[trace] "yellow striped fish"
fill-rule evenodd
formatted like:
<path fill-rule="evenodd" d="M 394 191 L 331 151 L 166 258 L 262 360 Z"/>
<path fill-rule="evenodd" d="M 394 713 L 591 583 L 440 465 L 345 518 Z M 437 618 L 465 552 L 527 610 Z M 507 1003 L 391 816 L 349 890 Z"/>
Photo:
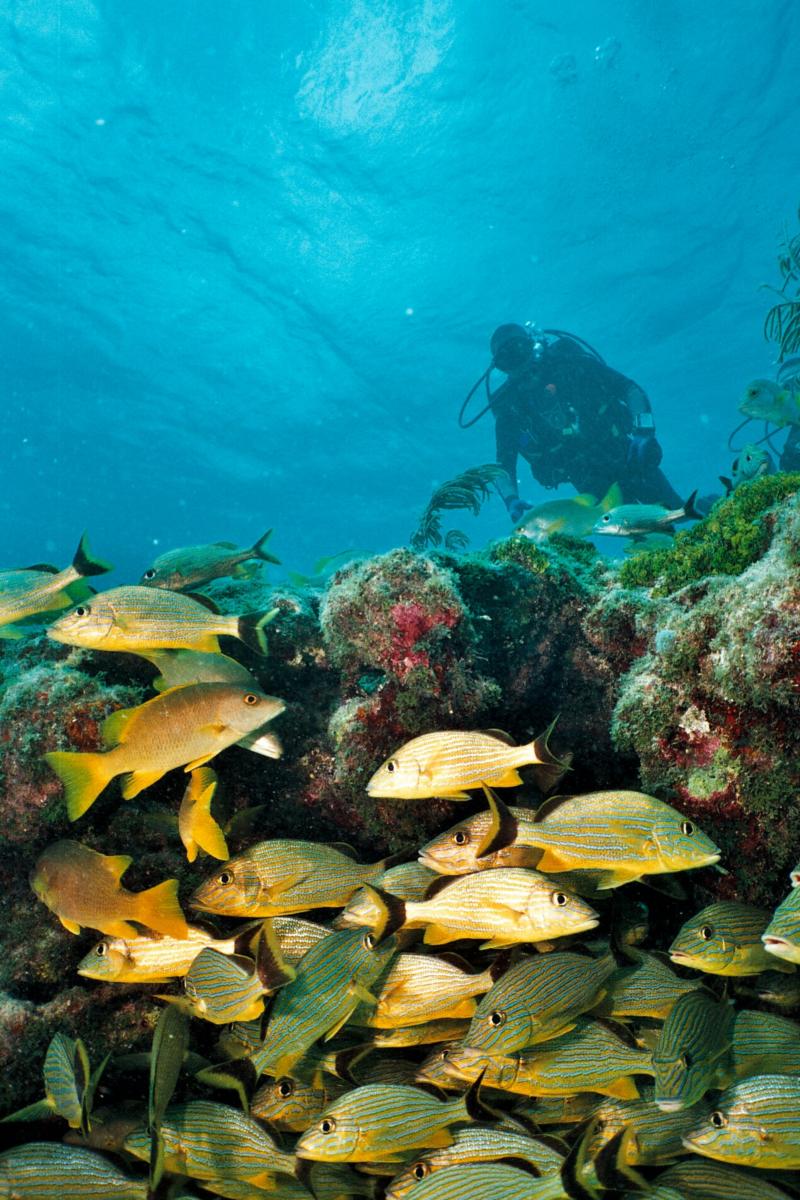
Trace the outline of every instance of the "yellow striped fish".
<path fill-rule="evenodd" d="M 334 1078 L 327 1077 L 320 1086 L 286 1077 L 270 1079 L 255 1092 L 250 1103 L 250 1112 L 253 1117 L 266 1122 L 279 1132 L 302 1132 L 320 1117 L 326 1106 L 348 1089 L 349 1085 Z"/>
<path fill-rule="evenodd" d="M 738 1082 L 721 1094 L 705 1117 L 684 1138 L 684 1147 L 698 1154 L 734 1164 L 764 1169 L 800 1170 L 800 1077 L 770 1074 L 754 1076 Z"/>
<path fill-rule="evenodd" d="M 282 956 L 289 965 L 296 966 L 307 951 L 330 935 L 334 930 L 318 923 L 294 916 L 278 916 L 270 920 L 279 943 Z"/>
<path fill-rule="evenodd" d="M 470 1017 L 475 1012 L 477 1003 L 475 998 L 492 988 L 494 978 L 491 967 L 479 973 L 470 970 L 467 963 L 460 964 L 428 954 L 403 953 L 393 959 L 386 974 L 374 985 L 376 1003 L 360 1005 L 351 1018 L 353 1024 L 386 1028 L 417 1024 L 436 1019 Z"/>
<path fill-rule="evenodd" d="M 767 1181 L 762 1174 L 756 1172 L 750 1173 L 726 1164 L 692 1156 L 670 1167 L 658 1176 L 657 1187 L 673 1190 L 663 1193 L 663 1200 L 676 1200 L 676 1191 L 682 1199 L 687 1196 L 692 1200 L 789 1200 L 789 1194 Z M 653 1200 L 661 1200 L 656 1189 L 651 1194 Z"/>
<path fill-rule="evenodd" d="M 728 901 L 721 901 L 705 907 L 684 924 L 670 947 L 669 954 L 674 962 L 709 973 L 733 976 L 754 975 L 770 967 L 791 972 L 795 969 L 790 964 L 782 965 L 762 944 L 762 936 L 771 919 L 771 912 L 750 905 Z"/>
<path fill-rule="evenodd" d="M 539 1180 L 528 1171 L 506 1163 L 473 1163 L 449 1167 L 417 1182 L 407 1194 L 408 1200 L 470 1200 L 477 1197 L 481 1200 L 564 1200 L 566 1193 L 557 1177 L 551 1176 Z"/>
<path fill-rule="evenodd" d="M 374 880 L 374 887 L 405 900 L 419 901 L 423 899 L 431 885 L 437 878 L 437 873 L 418 862 L 400 864 L 385 871 Z M 360 926 L 376 928 L 382 918 L 382 907 L 376 900 L 374 892 L 366 888 L 360 888 L 350 899 L 342 911 L 333 921 L 336 928 Z"/>
<path fill-rule="evenodd" d="M 685 1110 L 701 1100 L 707 1090 L 728 1081 L 734 1025 L 734 1011 L 728 1003 L 721 1003 L 703 989 L 681 995 L 670 1011 L 653 1052 L 653 1063 L 655 1070 L 655 1103 L 662 1112 L 673 1112 Z"/>
<path fill-rule="evenodd" d="M 793 1021 L 777 1015 L 753 1010 L 742 1010 L 735 1015 L 732 1049 L 733 1072 L 737 1078 L 758 1074 L 785 1074 L 800 1075 L 800 1025 Z"/>
<path fill-rule="evenodd" d="M 329 1162 L 394 1162 L 402 1160 L 406 1151 L 422 1147 L 435 1148 L 453 1143 L 450 1125 L 483 1115 L 474 1087 L 462 1097 L 451 1101 L 440 1101 L 429 1093 L 413 1086 L 378 1084 L 370 1084 L 353 1089 L 327 1107 L 320 1119 L 301 1136 L 296 1147 L 297 1157 Z"/>
<path fill-rule="evenodd" d="M 51 1142 L 31 1142 L 0 1153 L 0 1195 L 15 1200 L 110 1200 L 147 1200 L 148 1192 L 147 1180 L 133 1180 L 101 1155 L 90 1150 Z M 147 1134 L 147 1153 L 149 1157 L 149 1134 Z"/>
<path fill-rule="evenodd" d="M 580 955 L 557 952 L 523 959 L 512 966 L 481 999 L 462 1045 L 492 1054 L 505 1055 L 548 1040 L 571 1029 L 580 1015 L 597 1004 L 605 994 L 605 982 L 616 967 L 611 954 L 599 961 Z"/>
<path fill-rule="evenodd" d="M 306 841 L 278 839 L 259 843 L 226 863 L 224 867 L 197 889 L 190 902 L 193 907 L 221 915 L 251 917 L 284 915 L 322 907 L 339 907 L 345 904 L 359 887 L 381 876 L 385 868 L 384 862 L 367 865 L 359 864 L 333 847 Z"/>
<path fill-rule="evenodd" d="M 790 892 L 777 908 L 762 935 L 762 941 L 766 950 L 771 954 L 790 963 L 800 963 L 800 887 L 794 886 Z"/>
<path fill-rule="evenodd" d="M 461 875 L 497 867 L 522 866 L 535 867 L 542 854 L 529 840 L 529 833 L 535 834 L 535 812 L 531 809 L 496 804 L 497 798 L 493 797 L 495 802 L 491 808 L 472 815 L 429 841 L 419 852 L 419 862 L 437 873 L 445 875 Z"/>
<path fill-rule="evenodd" d="M 47 564 L 38 564 L 28 568 L 0 571 L 0 638 L 15 638 L 23 636 L 20 631 L 11 627 L 11 623 L 40 613 L 56 611 L 70 606 L 75 601 L 66 590 L 81 579 L 106 573 L 112 569 L 111 565 L 92 557 L 85 534 L 81 538 L 71 565 L 61 571 Z"/>
<path fill-rule="evenodd" d="M 267 654 L 265 626 L 278 615 L 279 609 L 236 615 L 222 614 L 210 600 L 171 591 L 138 586 L 123 586 L 94 595 L 57 620 L 48 630 L 48 636 L 58 642 L 95 650 L 139 652 L 166 649 L 185 649 L 216 653 L 220 650 L 218 637 L 224 635 L 237 638 L 256 653 Z"/>
<path fill-rule="evenodd" d="M 645 1018 L 665 1020 L 678 998 L 701 987 L 702 980 L 680 978 L 661 957 L 633 948 L 627 948 L 627 954 L 633 960 L 631 965 L 618 968 L 609 979 L 607 999 L 602 1010 L 604 1014 L 616 1018 Z"/>
<path fill-rule="evenodd" d="M 523 783 L 518 768 L 531 764 L 542 768 L 537 777 L 545 791 L 564 773 L 565 765 L 548 750 L 547 740 L 550 730 L 530 743 L 518 747 L 503 731 L 491 730 L 486 732 L 443 731 L 422 735 L 405 744 L 374 773 L 367 785 L 367 792 L 372 798 L 419 799 L 441 797 L 457 800 L 469 800 L 468 789 L 489 785 L 495 787 L 513 787 Z"/>
<path fill-rule="evenodd" d="M 274 1185 L 275 1173 L 293 1175 L 295 1168 L 295 1156 L 281 1151 L 260 1124 L 237 1109 L 211 1101 L 191 1101 L 181 1104 L 169 1105 L 160 1126 L 165 1148 L 165 1166 L 168 1171 L 203 1181 L 219 1177 L 247 1180 L 256 1186 L 270 1187 Z M 143 1126 L 127 1135 L 124 1146 L 126 1151 L 138 1158 L 148 1160 L 150 1155 L 150 1132 Z"/>
<path fill-rule="evenodd" d="M 665 1113 L 649 1098 L 634 1100 L 624 1100 L 605 1098 L 592 1110 L 595 1122 L 587 1144 L 587 1153 L 590 1158 L 595 1158 L 606 1144 L 625 1129 L 630 1129 L 633 1135 L 624 1142 L 624 1161 L 630 1165 L 657 1165 L 670 1163 L 683 1154 L 682 1139 L 696 1124 L 705 1111 L 704 1105 L 698 1103 L 689 1108 Z"/>
<path fill-rule="evenodd" d="M 412 1026 L 401 1026 L 390 1029 L 371 1029 L 370 1043 L 377 1048 L 397 1049 L 435 1044 L 456 1042 L 464 1036 L 469 1026 L 469 1019 L 444 1019 L 431 1020 Z"/>
<path fill-rule="evenodd" d="M 104 938 L 82 959 L 77 968 L 78 975 L 107 982 L 130 983 L 162 983 L 185 976 L 201 949 L 210 947 L 222 954 L 234 954 L 237 950 L 237 937 L 222 939 L 199 927 L 187 926 L 187 937 L 180 939 L 168 936 L 148 935 L 135 938 Z"/>

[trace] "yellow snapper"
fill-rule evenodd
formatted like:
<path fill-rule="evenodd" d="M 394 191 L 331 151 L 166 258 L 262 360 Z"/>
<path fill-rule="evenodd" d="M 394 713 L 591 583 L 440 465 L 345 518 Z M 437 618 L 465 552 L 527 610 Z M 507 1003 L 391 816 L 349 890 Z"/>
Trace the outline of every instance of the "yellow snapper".
<path fill-rule="evenodd" d="M 178 817 L 178 829 L 181 840 L 187 852 L 188 862 L 194 862 L 199 850 L 221 860 L 228 858 L 228 850 L 223 831 L 211 815 L 210 807 L 217 787 L 217 776 L 210 767 L 199 767 L 192 771 L 181 804 Z"/>
<path fill-rule="evenodd" d="M 186 771 L 203 765 L 221 751 L 284 710 L 283 701 L 238 686 L 222 683 L 188 685 L 172 689 L 134 708 L 118 710 L 107 717 L 101 729 L 106 751 L 93 753 L 54 751 L 43 756 L 65 785 L 67 808 L 70 819 L 75 820 L 86 811 L 114 777 L 123 775 L 122 794 L 127 800 L 153 784 L 167 772 L 182 765 Z"/>
<path fill-rule="evenodd" d="M 225 864 L 224 868 L 200 886 L 191 897 L 192 907 L 221 915 L 250 917 L 289 914 L 322 907 L 338 907 L 345 904 L 359 887 L 381 875 L 385 868 L 384 861 L 369 865 L 359 864 L 333 847 L 306 841 L 277 839 L 259 843 Z"/>
<path fill-rule="evenodd" d="M 753 419 L 762 419 L 780 426 L 788 424 L 800 425 L 800 392 L 781 387 L 776 382 L 765 379 L 755 379 L 748 385 L 738 407 L 742 414 Z"/>
<path fill-rule="evenodd" d="M 222 939 L 198 927 L 188 926 L 184 939 L 163 935 L 148 935 L 131 938 L 105 937 L 79 963 L 77 970 L 80 975 L 105 982 L 130 983 L 162 983 L 185 976 L 200 951 L 209 946 L 222 954 L 233 954 L 237 952 L 238 937 Z"/>
<path fill-rule="evenodd" d="M 730 1163 L 764 1169 L 787 1170 L 800 1170 L 800 1078 L 780 1075 L 756 1075 L 736 1083 L 718 1097 L 710 1111 L 684 1138 L 684 1146 L 695 1153 Z"/>
<path fill-rule="evenodd" d="M 0 1196 L 15 1200 L 93 1200 L 148 1200 L 148 1181 L 131 1179 L 102 1155 L 83 1148 L 48 1142 L 33 1142 L 17 1146 L 0 1154 Z"/>
<path fill-rule="evenodd" d="M 522 868 L 499 868 L 493 871 L 442 879 L 433 885 L 429 898 L 420 902 L 407 902 L 383 893 L 390 929 L 425 927 L 424 941 L 428 944 L 440 944 L 463 938 L 475 939 L 486 938 L 482 948 L 494 948 L 526 942 L 538 942 L 597 927 L 598 919 L 594 910 L 579 897 L 557 886 L 543 874 Z"/>
<path fill-rule="evenodd" d="M 526 512 L 521 521 L 514 529 L 514 533 L 538 542 L 545 541 L 554 534 L 561 534 L 578 538 L 590 537 L 596 523 L 604 513 L 623 503 L 623 496 L 619 485 L 615 483 L 610 488 L 602 500 L 598 502 L 597 497 L 588 493 L 546 502 Z"/>
<path fill-rule="evenodd" d="M 794 886 L 775 911 L 761 938 L 765 949 L 776 957 L 790 963 L 800 963 L 800 889 Z"/>
<path fill-rule="evenodd" d="M 352 1024 L 388 1028 L 418 1024 L 435 1019 L 470 1017 L 476 1010 L 476 997 L 490 990 L 494 981 L 491 967 L 479 973 L 472 972 L 466 964 L 428 954 L 403 953 L 397 956 L 390 965 L 387 973 L 373 988 L 378 1003 L 360 1006 L 353 1014 Z"/>
<path fill-rule="evenodd" d="M 600 890 L 619 886 L 647 875 L 692 869 L 716 863 L 720 856 L 719 848 L 690 820 L 665 803 L 643 793 L 632 791 L 603 791 L 568 797 L 555 797 L 544 802 L 536 812 L 533 826 L 526 828 L 525 838 L 545 852 L 536 865 L 538 871 L 557 872 L 588 868 L 602 870 L 606 875 L 596 884 Z"/>
<path fill-rule="evenodd" d="M 549 730 L 529 744 L 518 746 L 503 731 L 442 731 L 419 736 L 406 743 L 374 773 L 367 785 L 367 793 L 374 798 L 405 799 L 423 799 L 439 797 L 455 800 L 469 800 L 468 790 L 485 784 L 497 787 L 513 787 L 523 783 L 517 768 L 531 764 L 540 765 L 537 777 L 545 791 L 564 773 L 565 765 L 552 754 L 547 745 Z"/>
<path fill-rule="evenodd" d="M 38 859 L 31 874 L 30 883 L 36 895 L 54 913 L 69 932 L 78 934 L 83 926 L 96 929 L 113 937 L 134 938 L 138 935 L 137 925 L 178 938 L 186 937 L 188 929 L 178 899 L 178 882 L 172 879 L 140 893 L 128 892 L 121 884 L 121 877 L 134 860 L 127 856 L 104 856 L 75 841 L 63 840 L 50 845 Z"/>
<path fill-rule="evenodd" d="M 38 564 L 28 568 L 0 571 L 0 637 L 13 638 L 22 636 L 20 631 L 7 628 L 13 622 L 39 613 L 59 610 L 70 606 L 75 601 L 66 591 L 71 585 L 84 578 L 104 574 L 112 569 L 111 565 L 91 556 L 85 534 L 81 539 L 71 565 L 61 571 L 47 564 Z"/>
<path fill-rule="evenodd" d="M 264 654 L 268 651 L 264 627 L 277 615 L 279 610 L 233 615 L 221 614 L 211 600 L 166 590 L 134 586 L 123 586 L 99 594 L 79 605 L 57 620 L 48 630 L 48 637 L 65 644 L 98 650 L 139 652 L 173 648 L 212 652 L 219 652 L 218 635 L 236 637 L 256 653 Z"/>
<path fill-rule="evenodd" d="M 142 575 L 140 584 L 149 587 L 169 589 L 180 591 L 201 586 L 216 579 L 231 576 L 238 578 L 249 578 L 253 572 L 242 565 L 249 562 L 265 562 L 279 565 L 280 561 L 265 550 L 272 533 L 270 528 L 251 548 L 237 548 L 234 543 L 224 541 L 211 544 L 172 549 L 157 557 L 151 566 Z"/>
<path fill-rule="evenodd" d="M 669 953 L 674 962 L 713 974 L 736 976 L 755 975 L 769 967 L 790 972 L 795 968 L 790 964 L 783 964 L 764 948 L 761 938 L 771 919 L 771 912 L 753 906 L 730 901 L 721 901 L 705 907 L 684 924 L 670 947 Z"/>

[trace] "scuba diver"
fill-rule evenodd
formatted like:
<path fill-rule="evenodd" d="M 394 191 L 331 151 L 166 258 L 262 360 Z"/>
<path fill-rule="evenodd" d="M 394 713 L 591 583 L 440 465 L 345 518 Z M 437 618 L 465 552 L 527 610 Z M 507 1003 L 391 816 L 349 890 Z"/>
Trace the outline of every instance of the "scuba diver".
<path fill-rule="evenodd" d="M 645 392 L 634 382 L 612 368 L 583 339 L 560 330 L 540 330 L 515 324 L 502 324 L 493 332 L 490 343 L 491 363 L 466 397 L 459 416 L 459 426 L 467 429 L 490 410 L 495 418 L 497 463 L 504 468 L 509 480 L 501 484 L 501 494 L 514 524 L 532 505 L 518 497 L 517 466 L 519 454 L 529 463 L 533 477 L 548 490 L 568 481 L 580 492 L 603 497 L 614 482 L 619 484 L 626 502 L 660 503 L 673 510 L 683 502 L 660 469 L 662 450 L 656 438 L 651 406 Z M 487 404 L 476 416 L 465 422 L 465 413 L 474 394 L 485 381 Z M 500 387 L 492 392 L 489 378 L 495 368 L 508 377 Z"/>

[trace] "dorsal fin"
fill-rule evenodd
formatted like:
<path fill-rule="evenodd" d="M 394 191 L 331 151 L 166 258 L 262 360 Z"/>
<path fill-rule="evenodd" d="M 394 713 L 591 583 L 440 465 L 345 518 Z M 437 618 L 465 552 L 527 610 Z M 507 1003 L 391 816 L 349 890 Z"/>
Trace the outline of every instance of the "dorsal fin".
<path fill-rule="evenodd" d="M 628 1027 L 618 1021 L 605 1017 L 596 1017 L 594 1022 L 603 1027 L 620 1041 L 631 1049 L 641 1052 L 641 1047 Z"/>
<path fill-rule="evenodd" d="M 217 604 L 210 598 L 200 593 L 192 592 L 186 592 L 182 594 L 195 601 L 203 606 L 215 615 L 220 615 L 220 610 Z"/>
<path fill-rule="evenodd" d="M 344 856 L 358 863 L 358 855 L 353 846 L 348 843 L 337 841 L 324 843 L 327 847 L 333 849 Z"/>
<path fill-rule="evenodd" d="M 511 736 L 506 732 L 499 729 L 491 728 L 480 731 L 486 735 L 494 738 L 502 742 L 507 745 L 516 747 L 517 744 Z"/>
<path fill-rule="evenodd" d="M 470 975 L 476 973 L 474 968 L 466 958 L 454 951 L 447 950 L 438 953 L 435 957 L 457 968 L 465 974 Z"/>
<path fill-rule="evenodd" d="M 456 876 L 441 876 L 431 882 L 425 892 L 423 898 L 426 901 L 431 899 L 438 895 L 445 889 L 462 877 Z"/>
<path fill-rule="evenodd" d="M 486 834 L 476 851 L 476 857 L 481 858 L 512 845 L 517 838 L 518 830 L 518 822 L 505 804 L 489 786 L 483 784 L 491 814 L 491 822 Z"/>
<path fill-rule="evenodd" d="M 49 563 L 38 563 L 15 569 L 22 571 L 34 571 L 51 574 L 59 574 L 59 568 Z"/>
<path fill-rule="evenodd" d="M 597 497 L 589 493 L 582 493 L 573 497 L 573 503 L 582 507 L 595 507 L 598 503 Z"/>
<path fill-rule="evenodd" d="M 119 709 L 109 714 L 104 720 L 101 727 L 101 736 L 104 744 L 108 749 L 125 741 L 127 728 L 131 718 L 138 709 L 135 707 Z"/>
<path fill-rule="evenodd" d="M 126 871 L 133 861 L 132 857 L 123 855 L 116 856 L 105 856 L 104 861 L 104 868 L 119 882 Z"/>
<path fill-rule="evenodd" d="M 235 543 L 228 541 L 218 541 L 212 544 L 218 548 L 235 550 L 238 548 Z"/>
<path fill-rule="evenodd" d="M 547 817 L 551 815 L 565 803 L 574 798 L 570 795 L 559 795 L 550 797 L 543 802 L 537 809 L 534 815 L 534 823 L 540 823 Z"/>

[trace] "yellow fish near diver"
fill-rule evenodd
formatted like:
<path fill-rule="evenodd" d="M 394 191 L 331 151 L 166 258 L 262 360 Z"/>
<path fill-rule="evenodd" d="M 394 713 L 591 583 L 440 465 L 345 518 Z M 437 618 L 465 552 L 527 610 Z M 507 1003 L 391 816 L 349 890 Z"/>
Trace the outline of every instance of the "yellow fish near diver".
<path fill-rule="evenodd" d="M 134 708 L 118 710 L 105 719 L 101 732 L 107 751 L 91 753 L 57 751 L 44 754 L 45 759 L 65 785 L 67 809 L 70 820 L 75 820 L 86 811 L 114 777 L 122 775 L 122 794 L 127 800 L 153 784 L 167 772 L 180 766 L 188 771 L 200 766 L 283 711 L 284 702 L 256 691 L 223 683 L 189 685 L 169 690 Z"/>

